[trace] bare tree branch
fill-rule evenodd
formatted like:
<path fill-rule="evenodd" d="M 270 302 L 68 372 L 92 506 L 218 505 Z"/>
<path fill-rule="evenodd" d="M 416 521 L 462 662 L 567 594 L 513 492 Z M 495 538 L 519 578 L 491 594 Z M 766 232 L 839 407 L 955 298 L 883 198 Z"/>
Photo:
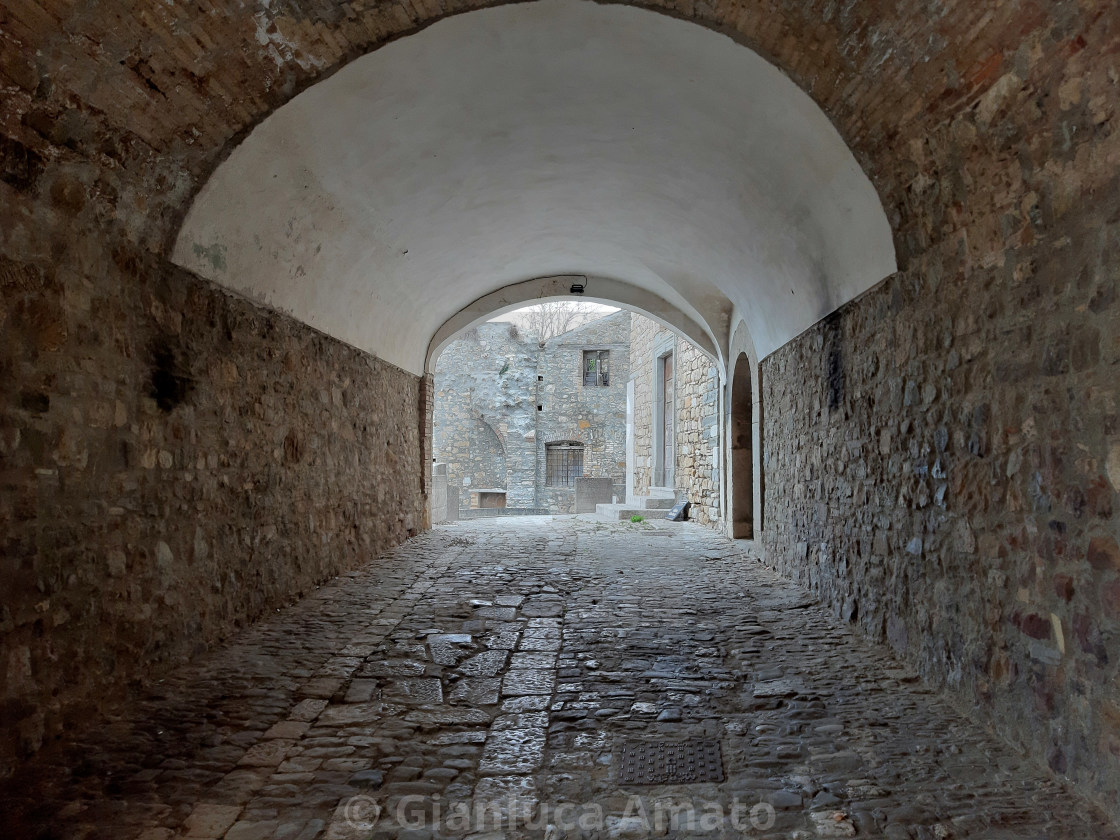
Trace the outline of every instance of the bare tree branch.
<path fill-rule="evenodd" d="M 529 307 L 516 313 L 516 318 L 512 319 L 518 326 L 536 337 L 540 346 L 544 345 L 547 341 L 570 330 L 578 328 L 604 315 L 600 309 L 592 304 L 575 301 L 552 301 Z"/>

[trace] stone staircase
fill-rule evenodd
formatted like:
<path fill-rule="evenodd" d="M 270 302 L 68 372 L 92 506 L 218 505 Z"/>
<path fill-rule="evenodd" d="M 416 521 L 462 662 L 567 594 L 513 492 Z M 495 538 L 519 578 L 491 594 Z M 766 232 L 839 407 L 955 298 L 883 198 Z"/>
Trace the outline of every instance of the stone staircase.
<path fill-rule="evenodd" d="M 670 488 L 655 488 L 650 488 L 650 494 L 646 496 L 633 496 L 628 498 L 626 503 L 610 504 L 596 504 L 596 515 L 611 521 L 629 521 L 632 516 L 639 515 L 647 519 L 663 519 L 668 512 L 676 503 L 676 492 Z"/>

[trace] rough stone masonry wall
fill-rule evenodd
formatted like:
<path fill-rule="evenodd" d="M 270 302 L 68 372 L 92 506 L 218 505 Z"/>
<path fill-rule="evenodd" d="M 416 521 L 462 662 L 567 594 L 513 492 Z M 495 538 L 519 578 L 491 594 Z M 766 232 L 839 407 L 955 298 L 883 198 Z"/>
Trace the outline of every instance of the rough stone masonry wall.
<path fill-rule="evenodd" d="M 4 594 L 0 617 L 0 773 L 9 774 L 20 759 L 115 699 L 134 681 L 158 676 L 162 667 L 196 653 L 344 570 L 356 567 L 424 526 L 420 479 L 418 379 L 275 312 L 265 311 L 150 256 L 77 233 L 58 260 L 0 260 L 0 587 Z"/>
<path fill-rule="evenodd" d="M 926 679 L 951 689 L 964 705 L 1120 817 L 1120 384 L 1120 151 L 1115 123 L 1116 77 L 1071 58 L 1068 50 L 1025 54 L 978 104 L 935 133 L 910 141 L 913 181 L 904 200 L 929 223 L 912 241 L 929 243 L 903 270 L 763 361 L 762 370 L 767 486 L 764 542 L 779 570 L 811 586 L 833 609 L 917 664 Z"/>
<path fill-rule="evenodd" d="M 653 407 L 655 359 L 664 349 L 671 349 L 674 355 L 675 398 L 676 412 L 674 428 L 675 484 L 679 497 L 691 501 L 690 519 L 715 528 L 721 523 L 718 421 L 718 370 L 709 356 L 671 331 L 640 315 L 633 314 L 631 325 L 632 359 L 631 378 L 634 382 L 634 410 L 635 494 L 647 495 L 653 479 Z"/>
<path fill-rule="evenodd" d="M 536 408 L 537 372 L 539 349 L 535 339 L 521 335 L 511 323 L 483 323 L 447 346 L 435 362 L 434 457 L 448 465 L 448 484 L 462 487 L 460 505 L 468 507 L 472 488 L 499 488 L 507 490 L 507 507 L 536 507 Z"/>
<path fill-rule="evenodd" d="M 578 441 L 584 445 L 583 475 L 610 478 L 617 487 L 625 485 L 626 384 L 630 368 L 630 312 L 619 311 L 552 338 L 540 354 L 538 399 L 543 409 L 538 414 L 537 453 L 542 496 L 549 509 L 557 513 L 575 513 L 575 487 L 546 487 L 546 443 L 557 441 Z M 608 386 L 583 386 L 583 350 L 592 348 L 610 351 Z"/>
<path fill-rule="evenodd" d="M 574 512 L 574 487 L 546 487 L 546 442 L 575 440 L 585 444 L 584 475 L 613 477 L 618 485 L 623 483 L 625 463 L 625 386 L 629 360 L 629 313 L 623 312 L 607 316 L 548 340 L 543 347 L 508 323 L 483 323 L 448 345 L 437 360 L 434 431 L 436 460 L 448 463 L 449 483 L 463 485 L 462 504 L 467 505 L 471 487 L 494 487 L 507 489 L 507 507 L 544 508 L 555 514 Z M 584 348 L 610 349 L 611 379 L 607 387 L 584 387 L 581 380 Z"/>

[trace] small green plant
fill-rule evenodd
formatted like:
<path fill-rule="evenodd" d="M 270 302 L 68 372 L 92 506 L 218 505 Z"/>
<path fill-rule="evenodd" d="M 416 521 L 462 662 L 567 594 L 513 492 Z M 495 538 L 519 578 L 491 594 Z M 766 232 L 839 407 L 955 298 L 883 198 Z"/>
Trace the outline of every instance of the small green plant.
<path fill-rule="evenodd" d="M 644 521 L 644 516 L 637 514 L 635 514 L 630 517 L 630 523 L 640 523 Z"/>

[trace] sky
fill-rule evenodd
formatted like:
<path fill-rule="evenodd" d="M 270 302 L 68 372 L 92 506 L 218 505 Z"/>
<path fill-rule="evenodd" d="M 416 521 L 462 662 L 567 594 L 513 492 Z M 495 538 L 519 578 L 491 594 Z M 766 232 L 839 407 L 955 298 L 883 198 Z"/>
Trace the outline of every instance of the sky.
<path fill-rule="evenodd" d="M 604 316 L 619 311 L 620 308 L 586 301 L 578 301 L 593 311 L 599 316 Z M 512 321 L 517 320 L 520 315 L 527 310 L 533 308 L 531 305 L 503 314 L 490 319 L 490 322 Z"/>

